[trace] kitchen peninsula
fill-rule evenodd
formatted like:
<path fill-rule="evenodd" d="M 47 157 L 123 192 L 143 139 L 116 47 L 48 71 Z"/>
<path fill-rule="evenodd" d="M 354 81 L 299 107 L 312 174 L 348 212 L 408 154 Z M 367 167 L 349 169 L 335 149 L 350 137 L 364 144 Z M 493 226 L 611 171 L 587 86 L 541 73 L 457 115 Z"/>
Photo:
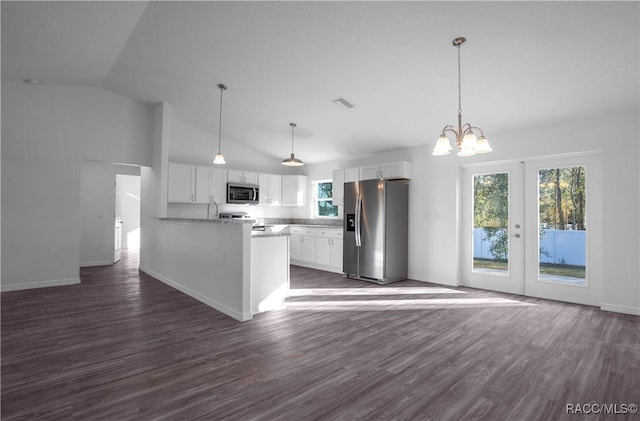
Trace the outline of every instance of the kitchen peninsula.
<path fill-rule="evenodd" d="M 250 320 L 254 315 L 260 312 L 282 308 L 289 289 L 289 234 L 262 232 L 251 233 L 254 220 L 244 219 L 198 219 L 156 218 L 157 228 L 153 244 L 147 245 L 154 250 L 151 255 L 156 256 L 153 262 L 141 262 L 141 270 L 188 295 L 240 321 Z"/>

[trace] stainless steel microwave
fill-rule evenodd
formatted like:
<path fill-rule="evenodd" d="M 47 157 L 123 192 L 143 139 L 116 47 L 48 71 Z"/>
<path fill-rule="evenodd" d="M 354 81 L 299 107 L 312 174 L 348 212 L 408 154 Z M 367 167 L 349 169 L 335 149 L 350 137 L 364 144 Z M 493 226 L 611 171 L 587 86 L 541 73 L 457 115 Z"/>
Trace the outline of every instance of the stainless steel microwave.
<path fill-rule="evenodd" d="M 227 203 L 244 204 L 259 204 L 259 186 L 253 184 L 227 183 Z"/>

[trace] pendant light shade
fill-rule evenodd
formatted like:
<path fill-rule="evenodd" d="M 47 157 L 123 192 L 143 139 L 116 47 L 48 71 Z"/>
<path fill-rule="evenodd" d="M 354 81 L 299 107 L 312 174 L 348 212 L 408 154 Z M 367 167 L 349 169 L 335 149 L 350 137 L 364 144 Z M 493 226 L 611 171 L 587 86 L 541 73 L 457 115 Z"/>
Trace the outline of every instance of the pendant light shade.
<path fill-rule="evenodd" d="M 302 166 L 305 164 L 299 159 L 295 158 L 294 149 L 294 128 L 297 126 L 296 123 L 290 123 L 291 128 L 292 132 L 292 149 L 290 157 L 285 159 L 282 161 L 282 165 L 289 166 Z"/>
<path fill-rule="evenodd" d="M 222 115 L 222 101 L 223 93 L 227 88 L 227 86 L 223 84 L 219 84 L 217 85 L 220 90 L 220 96 L 219 119 L 219 143 L 218 152 L 213 161 L 213 164 L 217 164 L 219 165 L 226 164 L 224 157 L 221 152 L 221 137 Z"/>

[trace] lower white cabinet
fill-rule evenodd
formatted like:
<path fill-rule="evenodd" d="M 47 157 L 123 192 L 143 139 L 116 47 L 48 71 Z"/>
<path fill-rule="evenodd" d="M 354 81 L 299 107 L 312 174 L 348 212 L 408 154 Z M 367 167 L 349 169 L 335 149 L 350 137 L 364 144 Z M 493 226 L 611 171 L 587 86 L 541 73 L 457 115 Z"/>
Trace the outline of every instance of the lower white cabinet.
<path fill-rule="evenodd" d="M 315 229 L 302 227 L 290 227 L 290 259 L 293 261 L 309 263 L 314 263 L 316 259 Z"/>
<path fill-rule="evenodd" d="M 341 228 L 316 228 L 291 226 L 289 229 L 290 235 L 290 255 L 291 263 L 302 266 L 342 273 L 343 233 Z"/>

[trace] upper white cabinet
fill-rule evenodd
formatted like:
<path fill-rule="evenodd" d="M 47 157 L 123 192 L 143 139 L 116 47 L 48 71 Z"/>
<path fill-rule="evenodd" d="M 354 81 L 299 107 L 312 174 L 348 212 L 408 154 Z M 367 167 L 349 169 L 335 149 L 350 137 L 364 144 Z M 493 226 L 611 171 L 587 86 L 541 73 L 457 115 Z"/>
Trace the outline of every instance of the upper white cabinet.
<path fill-rule="evenodd" d="M 337 205 L 339 206 L 344 205 L 344 190 L 345 174 L 345 170 L 341 169 L 339 170 L 334 170 L 332 177 L 332 202 L 334 206 Z"/>
<path fill-rule="evenodd" d="M 307 198 L 307 176 L 299 175 L 282 175 L 282 205 L 287 206 L 306 206 Z"/>
<path fill-rule="evenodd" d="M 411 163 L 404 161 L 396 162 L 386 163 L 360 167 L 359 170 L 359 180 L 378 179 L 411 179 Z"/>
<path fill-rule="evenodd" d="M 196 203 L 209 203 L 214 202 L 219 204 L 222 203 L 226 203 L 226 172 L 224 169 L 212 167 L 204 167 L 198 166 L 196 169 Z"/>
<path fill-rule="evenodd" d="M 224 169 L 169 162 L 168 185 L 168 203 L 189 203 L 206 204 L 214 201 L 218 203 L 226 203 L 226 172 Z"/>
<path fill-rule="evenodd" d="M 241 170 L 235 170 L 229 169 L 227 172 L 228 183 L 229 182 L 247 184 L 258 184 L 258 173 L 254 172 L 250 172 Z"/>
<path fill-rule="evenodd" d="M 354 182 L 359 181 L 359 168 L 349 168 L 344 170 L 344 181 L 345 183 L 350 182 Z"/>
<path fill-rule="evenodd" d="M 199 166 L 195 167 L 196 173 L 195 203 L 210 203 L 211 199 L 210 189 L 210 185 L 211 169 L 208 167 L 204 167 Z"/>
<path fill-rule="evenodd" d="M 260 205 L 267 205 L 278 206 L 282 204 L 282 176 L 274 174 L 266 174 L 260 173 L 258 176 L 258 182 L 260 189 Z"/>
<path fill-rule="evenodd" d="M 192 165 L 175 163 L 169 162 L 168 181 L 168 202 L 175 203 L 195 203 L 196 187 L 196 168 Z"/>

